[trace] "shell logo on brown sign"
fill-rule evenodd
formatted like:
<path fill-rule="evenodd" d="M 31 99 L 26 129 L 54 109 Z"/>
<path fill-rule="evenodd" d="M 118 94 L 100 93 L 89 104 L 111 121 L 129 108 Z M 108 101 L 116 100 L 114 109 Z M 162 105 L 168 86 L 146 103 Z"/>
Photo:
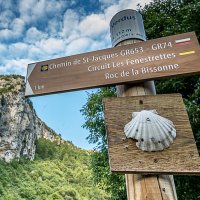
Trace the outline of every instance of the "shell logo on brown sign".
<path fill-rule="evenodd" d="M 48 65 L 42 65 L 41 68 L 42 73 L 44 71 L 48 71 Z"/>

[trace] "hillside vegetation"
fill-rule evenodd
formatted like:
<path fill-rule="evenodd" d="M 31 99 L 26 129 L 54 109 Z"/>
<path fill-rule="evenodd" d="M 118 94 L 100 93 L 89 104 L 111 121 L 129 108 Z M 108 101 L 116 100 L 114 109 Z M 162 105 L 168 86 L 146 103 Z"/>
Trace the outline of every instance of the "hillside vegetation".
<path fill-rule="evenodd" d="M 91 171 L 89 167 L 90 152 L 78 148 L 69 142 L 67 142 L 58 145 L 57 142 L 52 142 L 45 139 L 39 139 L 37 142 L 36 159 L 32 161 L 27 160 L 13 161 L 10 163 L 0 162 L 0 200 L 57 200 L 55 199 L 64 200 L 104 200 L 108 198 L 108 196 L 104 191 L 93 185 Z"/>

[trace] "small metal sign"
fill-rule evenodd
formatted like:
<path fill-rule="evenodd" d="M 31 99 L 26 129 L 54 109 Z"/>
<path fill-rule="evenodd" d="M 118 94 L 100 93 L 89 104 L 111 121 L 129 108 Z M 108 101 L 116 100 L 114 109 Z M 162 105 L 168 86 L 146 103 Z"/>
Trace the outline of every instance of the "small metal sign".
<path fill-rule="evenodd" d="M 138 12 L 134 10 L 128 9 L 119 12 L 111 19 L 110 24 L 110 29 L 112 45 L 113 46 L 117 45 L 120 42 L 129 39 L 139 39 L 143 41 L 147 40 L 146 39 L 142 16 L 139 12 Z"/>
<path fill-rule="evenodd" d="M 31 96 L 48 94 L 73 90 L 91 88 L 115 84 L 120 84 L 147 80 L 158 79 L 166 77 L 199 73 L 200 69 L 199 65 L 200 61 L 200 49 L 199 44 L 194 32 L 181 34 L 133 44 L 106 49 L 77 55 L 39 62 L 28 65 L 27 79 L 26 86 L 25 96 Z"/>
<path fill-rule="evenodd" d="M 183 100 L 180 94 L 167 94 L 165 95 L 154 95 L 130 97 L 113 97 L 104 99 L 104 112 L 108 143 L 109 160 L 110 166 L 112 172 L 128 173 L 167 174 L 200 174 L 200 160 L 196 145 Z M 141 135 L 142 130 L 146 129 L 145 135 L 140 138 L 139 137 L 131 138 L 127 138 L 124 127 L 132 118 L 132 114 L 140 112 L 143 110 L 150 111 L 155 110 L 160 116 L 164 117 L 168 125 L 159 120 L 160 125 L 153 120 L 146 117 L 152 122 L 148 122 L 147 126 L 150 127 L 150 123 L 152 123 L 154 129 L 152 134 L 152 131 L 143 125 L 144 122 L 140 115 L 141 124 L 135 123 L 133 128 L 137 136 Z M 157 146 L 157 148 L 151 146 L 147 139 L 149 136 L 152 141 L 158 137 L 160 141 L 151 143 Z M 171 128 L 172 122 L 176 129 L 176 138 L 172 139 L 175 134 Z M 160 129 L 163 135 L 161 136 L 154 136 L 157 134 L 156 129 Z M 147 149 L 138 148 L 138 145 L 143 148 L 146 143 Z M 166 142 L 162 140 L 162 136 L 166 138 Z M 165 135 L 166 128 L 168 129 L 168 133 Z M 168 147 L 162 150 L 163 146 Z"/>

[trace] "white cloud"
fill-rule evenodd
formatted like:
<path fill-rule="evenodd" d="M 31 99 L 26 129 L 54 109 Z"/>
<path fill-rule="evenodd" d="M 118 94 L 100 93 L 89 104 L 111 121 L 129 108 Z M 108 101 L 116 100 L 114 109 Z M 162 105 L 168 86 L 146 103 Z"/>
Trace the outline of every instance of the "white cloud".
<path fill-rule="evenodd" d="M 22 0 L 19 2 L 19 6 L 20 18 L 23 19 L 24 22 L 28 23 L 33 22 L 40 18 L 45 14 L 44 10 L 45 6 L 45 0 L 38 1 L 36 0 L 29 0 L 27 3 L 27 0 Z"/>
<path fill-rule="evenodd" d="M 46 29 L 49 35 L 53 36 L 57 36 L 59 35 L 58 32 L 60 32 L 62 28 L 61 29 L 62 25 L 62 21 L 60 20 L 59 22 L 58 19 L 52 19 L 50 20 L 49 20 L 47 25 L 47 29 Z"/>
<path fill-rule="evenodd" d="M 7 46 L 3 44 L 0 44 L 0 53 L 1 53 L 7 50 Z"/>
<path fill-rule="evenodd" d="M 39 42 L 36 43 L 36 47 L 40 48 L 43 53 L 50 54 L 58 54 L 62 52 L 65 48 L 65 44 L 64 44 L 63 40 L 54 38 L 50 38 L 48 39 L 44 39 Z"/>
<path fill-rule="evenodd" d="M 88 38 L 79 38 L 77 39 L 72 41 L 67 45 L 66 52 L 67 55 L 70 55 L 84 52 L 89 46 L 90 43 L 91 45 L 92 40 Z"/>
<path fill-rule="evenodd" d="M 0 44 L 0 64 L 6 55 L 8 51 L 7 49 L 7 45 L 3 44 Z"/>
<path fill-rule="evenodd" d="M 119 0 L 108 0 L 110 1 L 106 0 L 99 0 L 99 1 L 102 6 L 102 8 L 104 8 L 110 6 L 114 4 L 117 4 Z"/>
<path fill-rule="evenodd" d="M 45 8 L 47 13 L 52 13 L 53 16 L 55 11 L 57 12 L 55 13 L 60 13 L 63 9 L 69 5 L 69 4 L 72 5 L 71 1 L 61 1 L 53 0 L 50 0 L 46 1 L 46 3 Z"/>
<path fill-rule="evenodd" d="M 90 38 L 84 37 L 82 38 L 81 38 L 74 40 L 69 44 L 67 45 L 66 54 L 69 55 L 80 53 L 82 53 L 91 46 L 89 45 L 92 44 L 93 41 Z"/>
<path fill-rule="evenodd" d="M 17 33 L 17 34 L 21 34 L 24 30 L 24 26 L 25 24 L 23 20 L 19 18 L 15 18 L 11 24 L 11 29 Z"/>
<path fill-rule="evenodd" d="M 15 12 L 17 8 L 16 4 L 18 4 L 15 1 L 11 0 L 0 0 L 0 30 L 3 29 L 8 29 L 9 27 L 9 26 L 15 17 L 16 17 L 14 12 Z"/>
<path fill-rule="evenodd" d="M 0 40 L 7 40 L 13 37 L 14 35 L 14 34 L 11 30 L 7 29 L 2 29 L 4 30 L 0 30 Z"/>
<path fill-rule="evenodd" d="M 9 55 L 12 55 L 13 58 L 22 58 L 27 56 L 28 49 L 28 45 L 24 43 L 20 42 L 12 44 L 9 46 Z"/>
<path fill-rule="evenodd" d="M 82 20 L 79 25 L 79 29 L 82 34 L 89 37 L 97 37 L 101 34 L 107 31 L 109 27 L 104 15 L 102 14 L 91 14 Z"/>
<path fill-rule="evenodd" d="M 105 43 L 101 41 L 94 40 L 90 38 L 86 37 L 82 37 L 80 38 L 79 38 L 70 42 L 67 46 L 65 53 L 65 55 L 71 55 L 87 52 L 101 49 L 105 47 Z"/>
<path fill-rule="evenodd" d="M 38 47 L 34 45 L 30 45 L 29 48 L 28 52 L 27 53 L 27 58 L 28 58 L 39 61 L 44 60 L 46 60 L 45 56 L 46 56 L 48 55 L 44 52 Z"/>
<path fill-rule="evenodd" d="M 77 30 L 79 21 L 79 17 L 77 13 L 74 11 L 70 9 L 68 9 L 65 13 L 63 17 L 63 28 L 61 34 L 62 37 L 68 37 L 69 35 L 73 35 Z"/>
<path fill-rule="evenodd" d="M 36 41 L 40 41 L 42 39 L 48 38 L 46 37 L 48 36 L 47 33 L 46 33 L 39 31 L 36 27 L 32 27 L 28 29 L 26 33 L 25 41 L 29 43 L 35 43 Z"/>
<path fill-rule="evenodd" d="M 11 22 L 14 16 L 13 17 L 13 12 L 9 10 L 4 10 L 6 11 L 2 11 L 0 15 L 0 29 L 5 29 L 9 27 L 9 25 Z"/>
<path fill-rule="evenodd" d="M 35 23 L 33 24 L 38 24 L 42 22 L 48 23 L 49 17 L 54 18 L 58 18 L 59 20 L 59 16 L 63 13 L 62 12 L 69 4 L 69 2 L 68 1 L 46 0 L 28 0 L 30 1 L 24 0 L 20 0 L 19 5 L 20 18 L 21 18 L 28 24 Z"/>
<path fill-rule="evenodd" d="M 27 67 L 28 64 L 34 62 L 33 60 L 25 59 L 20 59 L 18 60 L 13 59 L 9 60 L 4 60 L 4 61 L 0 66 L 0 74 L 15 74 L 26 75 Z"/>
<path fill-rule="evenodd" d="M 1 1 L 0 4 L 1 2 L 1 7 L 3 7 L 5 9 L 11 9 L 13 4 L 12 0 L 8 0 L 4 1 Z"/>
<path fill-rule="evenodd" d="M 9 26 L 9 28 L 4 29 L 0 30 L 0 40 L 4 40 L 15 39 L 20 38 L 22 36 L 24 29 L 24 23 L 21 19 L 17 18 L 15 18 Z"/>

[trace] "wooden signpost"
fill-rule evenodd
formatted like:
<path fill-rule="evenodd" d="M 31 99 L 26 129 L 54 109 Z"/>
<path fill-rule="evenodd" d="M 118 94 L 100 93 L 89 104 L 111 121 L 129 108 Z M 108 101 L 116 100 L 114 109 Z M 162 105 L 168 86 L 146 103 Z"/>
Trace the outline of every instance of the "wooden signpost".
<path fill-rule="evenodd" d="M 199 156 L 185 107 L 182 98 L 180 94 L 166 94 L 164 95 L 159 95 L 151 96 L 153 95 L 121 98 L 120 97 L 104 98 L 104 109 L 108 141 L 110 166 L 112 172 L 129 173 L 167 174 L 200 174 L 200 160 Z M 160 115 L 170 120 L 174 123 L 176 130 L 176 137 L 172 145 L 168 148 L 162 151 L 150 152 L 143 151 L 136 146 L 136 140 L 126 138 L 124 132 L 124 126 L 132 119 L 132 112 L 138 112 L 144 110 L 152 110 L 155 109 L 158 113 Z"/>
<path fill-rule="evenodd" d="M 145 36 L 141 15 L 135 11 L 131 10 L 126 10 L 117 14 L 111 21 L 111 37 L 113 45 L 117 47 L 97 51 L 29 64 L 27 72 L 26 90 L 25 95 L 27 97 L 61 92 L 82 89 L 97 87 L 116 84 L 118 97 L 104 100 L 106 125 L 108 136 L 108 140 L 111 171 L 116 172 L 126 173 L 126 180 L 128 200 L 141 200 L 145 199 L 158 200 L 168 199 L 173 200 L 177 199 L 173 180 L 173 176 L 161 175 L 142 175 L 138 173 L 153 174 L 199 174 L 200 170 L 199 158 L 186 111 L 181 96 L 176 94 L 156 96 L 138 96 L 141 95 L 155 95 L 155 87 L 153 82 L 143 82 L 145 81 L 181 75 L 195 74 L 200 72 L 200 49 L 199 44 L 194 32 L 192 32 L 146 41 Z M 136 148 L 135 143 L 132 139 L 126 139 L 122 129 L 130 118 L 132 112 L 155 109 L 161 114 L 173 121 L 177 130 L 177 137 L 172 145 L 167 149 L 162 152 L 144 152 Z M 130 85 L 133 83 L 137 83 L 137 85 Z M 136 96 L 135 98 L 126 96 Z M 118 98 L 122 96 L 127 98 Z M 137 174 L 129 174 L 127 173 L 137 173 Z"/>
<path fill-rule="evenodd" d="M 26 88 L 25 96 L 32 96 L 81 89 L 97 87 L 108 85 L 117 84 L 128 83 L 154 79 L 159 79 L 165 77 L 198 73 L 200 70 L 199 66 L 200 60 L 200 48 L 194 32 L 171 36 L 134 44 L 112 48 L 66 57 L 35 63 L 28 65 Z"/>
<path fill-rule="evenodd" d="M 166 199 L 171 200 L 177 200 L 176 191 L 172 175 L 156 175 L 134 174 L 125 174 L 126 181 L 127 195 L 128 200 L 143 200 L 148 199 L 155 200 L 153 199 L 160 200 Z M 129 84 L 117 86 L 117 93 L 118 97 L 122 96 L 123 97 L 131 96 L 146 95 L 155 95 L 156 93 L 154 83 L 147 81 L 149 82 L 144 82 L 140 84 Z M 133 44 L 136 42 L 139 42 L 143 39 L 138 37 L 131 38 L 125 38 L 124 42 L 123 40 L 118 41 L 117 45 L 122 45 Z M 111 21 L 115 21 L 117 22 L 124 18 L 122 16 L 127 16 L 127 10 L 125 10 L 120 13 L 116 14 Z M 123 25 L 124 21 L 115 28 L 117 29 L 116 33 L 124 32 Z M 136 24 L 141 23 L 141 25 L 143 20 L 135 22 L 134 20 L 131 22 Z M 145 33 L 138 33 L 138 30 L 133 30 L 139 35 L 143 35 Z M 186 40 L 183 40 L 179 43 L 185 42 L 189 42 Z M 113 46 L 116 45 L 113 39 Z M 112 143 L 115 138 L 112 138 Z M 111 27 L 111 34 L 112 32 L 112 25 Z M 129 18 L 133 15 L 129 15 Z M 122 166 L 125 163 L 121 163 Z M 134 13 L 134 11 L 131 12 Z M 112 34 L 111 37 L 112 39 Z"/>

